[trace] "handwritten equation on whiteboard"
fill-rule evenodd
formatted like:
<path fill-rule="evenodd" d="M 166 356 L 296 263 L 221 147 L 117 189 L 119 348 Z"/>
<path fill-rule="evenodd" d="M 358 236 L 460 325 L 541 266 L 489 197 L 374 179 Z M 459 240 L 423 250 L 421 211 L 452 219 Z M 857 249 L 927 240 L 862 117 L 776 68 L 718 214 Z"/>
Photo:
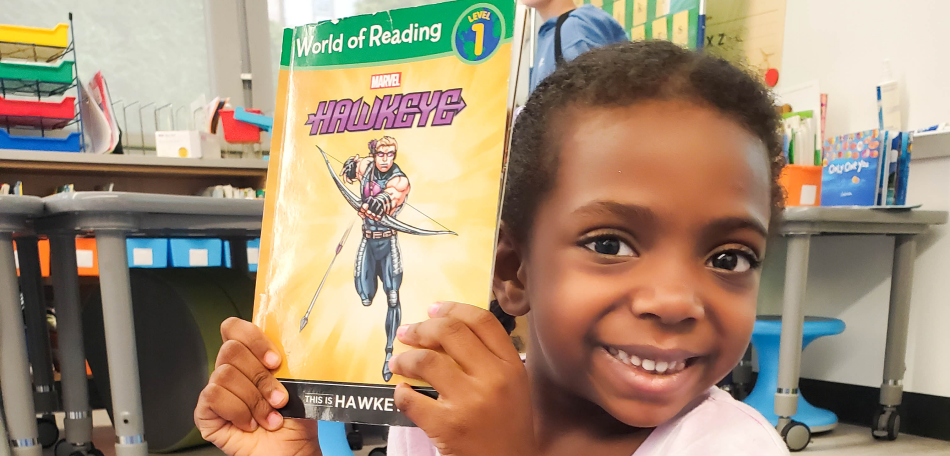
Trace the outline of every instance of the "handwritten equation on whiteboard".
<path fill-rule="evenodd" d="M 716 0 L 706 2 L 706 26 L 704 47 L 706 51 L 739 65 L 752 67 L 762 75 L 769 69 L 781 70 L 786 4 L 786 0 Z"/>

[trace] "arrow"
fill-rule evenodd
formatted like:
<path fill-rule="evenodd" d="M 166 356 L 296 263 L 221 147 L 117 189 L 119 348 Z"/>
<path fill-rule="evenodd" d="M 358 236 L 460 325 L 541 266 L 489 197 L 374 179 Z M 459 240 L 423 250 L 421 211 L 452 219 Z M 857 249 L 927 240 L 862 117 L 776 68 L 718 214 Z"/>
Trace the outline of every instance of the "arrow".
<path fill-rule="evenodd" d="M 301 333 L 308 323 L 308 318 L 321 291 L 329 274 L 333 264 L 341 251 L 346 240 L 355 222 L 355 220 L 345 232 L 338 245 L 336 248 L 335 253 L 317 290 L 314 295 L 307 311 L 301 320 L 299 330 Z"/>

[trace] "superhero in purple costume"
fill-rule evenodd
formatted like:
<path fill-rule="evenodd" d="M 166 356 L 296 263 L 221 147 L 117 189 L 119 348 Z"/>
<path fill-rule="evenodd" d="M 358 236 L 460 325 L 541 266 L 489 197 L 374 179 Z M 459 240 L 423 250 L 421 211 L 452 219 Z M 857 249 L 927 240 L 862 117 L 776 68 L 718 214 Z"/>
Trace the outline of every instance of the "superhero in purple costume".
<path fill-rule="evenodd" d="M 403 270 L 396 231 L 378 223 L 382 215 L 396 216 L 407 199 L 410 187 L 408 178 L 394 162 L 398 146 L 394 138 L 387 136 L 369 143 L 370 157 L 353 156 L 345 162 L 341 174 L 348 183 L 360 181 L 360 197 L 362 204 L 358 213 L 363 219 L 363 234 L 356 258 L 354 276 L 356 289 L 364 306 L 371 306 L 380 282 L 387 299 L 388 309 L 385 328 L 387 337 L 386 354 L 382 374 L 385 381 L 389 381 L 392 376 L 388 366 L 392 355 L 396 330 L 401 322 L 401 309 L 399 297 L 399 290 L 402 280 Z"/>

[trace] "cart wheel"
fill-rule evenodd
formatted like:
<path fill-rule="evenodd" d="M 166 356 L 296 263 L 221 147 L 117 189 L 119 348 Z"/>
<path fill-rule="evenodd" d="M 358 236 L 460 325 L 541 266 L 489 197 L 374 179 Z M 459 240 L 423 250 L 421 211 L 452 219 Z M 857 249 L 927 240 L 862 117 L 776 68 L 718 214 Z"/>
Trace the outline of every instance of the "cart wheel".
<path fill-rule="evenodd" d="M 73 446 L 64 440 L 60 440 L 54 444 L 54 456 L 71 456 L 74 451 Z"/>
<path fill-rule="evenodd" d="M 45 415 L 37 419 L 38 439 L 44 449 L 49 448 L 55 445 L 59 438 L 59 430 L 55 421 L 55 418 L 49 415 Z"/>
<path fill-rule="evenodd" d="M 386 447 L 381 447 L 383 448 L 377 448 L 372 450 L 368 455 L 369 456 L 386 456 L 387 452 Z"/>
<path fill-rule="evenodd" d="M 811 436 L 811 432 L 807 425 L 796 421 L 791 421 L 784 427 L 780 433 L 787 446 L 790 451 L 795 452 L 801 451 L 809 444 Z"/>
<path fill-rule="evenodd" d="M 364 445 L 364 439 L 362 433 L 357 430 L 349 432 L 346 436 L 348 444 L 351 450 L 355 450 L 357 451 L 362 449 Z"/>
<path fill-rule="evenodd" d="M 875 411 L 872 431 L 872 435 L 875 439 L 895 441 L 899 434 L 900 424 L 901 419 L 897 410 L 893 408 L 883 408 Z"/>

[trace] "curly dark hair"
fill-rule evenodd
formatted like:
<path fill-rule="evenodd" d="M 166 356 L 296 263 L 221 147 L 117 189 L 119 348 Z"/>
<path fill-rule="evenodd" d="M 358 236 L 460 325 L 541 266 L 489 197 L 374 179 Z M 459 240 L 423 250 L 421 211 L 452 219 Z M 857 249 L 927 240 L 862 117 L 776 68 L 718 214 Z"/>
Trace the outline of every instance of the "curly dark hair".
<path fill-rule="evenodd" d="M 772 184 L 771 189 L 773 226 L 784 204 L 784 196 L 778 180 L 784 161 L 779 115 L 774 108 L 770 92 L 753 76 L 719 58 L 687 50 L 666 41 L 641 41 L 619 43 L 592 50 L 560 66 L 538 86 L 529 98 L 514 127 L 508 167 L 502 218 L 518 242 L 524 243 L 531 228 L 537 208 L 554 186 L 559 159 L 558 136 L 550 131 L 553 125 L 571 112 L 571 108 L 606 107 L 625 107 L 641 101 L 682 99 L 713 107 L 736 122 L 763 142 L 771 165 Z"/>

